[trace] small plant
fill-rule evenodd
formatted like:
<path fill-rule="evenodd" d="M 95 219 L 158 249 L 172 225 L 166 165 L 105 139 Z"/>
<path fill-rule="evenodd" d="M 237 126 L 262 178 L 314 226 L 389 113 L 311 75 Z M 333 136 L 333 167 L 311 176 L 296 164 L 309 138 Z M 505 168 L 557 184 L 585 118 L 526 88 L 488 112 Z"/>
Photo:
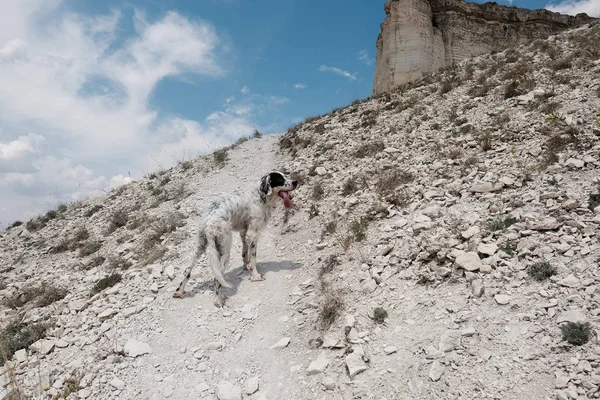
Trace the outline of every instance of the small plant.
<path fill-rule="evenodd" d="M 228 157 L 227 149 L 222 149 L 215 151 L 213 154 L 213 159 L 216 165 L 220 167 L 223 166 L 226 161 L 227 161 Z"/>
<path fill-rule="evenodd" d="M 186 171 L 192 168 L 193 167 L 193 163 L 191 161 L 187 160 L 188 161 L 183 161 L 180 165 L 182 169 L 182 170 Z"/>
<path fill-rule="evenodd" d="M 328 234 L 332 234 L 336 232 L 337 228 L 337 222 L 334 220 L 330 221 L 325 224 L 325 230 L 324 232 Z"/>
<path fill-rule="evenodd" d="M 365 144 L 361 145 L 354 153 L 355 158 L 364 158 L 369 156 L 373 156 L 380 153 L 384 150 L 385 146 L 383 142 L 379 140 Z"/>
<path fill-rule="evenodd" d="M 507 242 L 506 244 L 500 247 L 500 250 L 504 252 L 508 255 L 511 256 L 515 253 L 516 249 L 511 243 Z"/>
<path fill-rule="evenodd" d="M 91 291 L 92 295 L 99 293 L 105 289 L 112 287 L 118 283 L 122 280 L 122 275 L 118 273 L 114 273 L 109 276 L 101 279 L 94 285 Z"/>
<path fill-rule="evenodd" d="M 81 376 L 75 376 L 65 380 L 62 392 L 52 397 L 52 400 L 67 399 L 70 394 L 78 392 L 81 389 L 80 384 L 81 380 Z"/>
<path fill-rule="evenodd" d="M 15 221 L 9 225 L 8 225 L 7 229 L 11 229 L 22 225 L 23 223 L 23 222 L 18 220 L 16 221 Z"/>
<path fill-rule="evenodd" d="M 355 241 L 359 242 L 363 241 L 366 237 L 368 227 L 370 220 L 366 217 L 362 217 L 358 219 L 351 222 L 349 226 L 349 230 L 352 236 Z"/>
<path fill-rule="evenodd" d="M 86 211 L 84 214 L 85 217 L 88 218 L 95 214 L 95 213 L 99 211 L 104 207 L 100 205 L 95 205 L 93 206 L 87 210 Z"/>
<path fill-rule="evenodd" d="M 341 310 L 343 306 L 343 301 L 339 293 L 327 293 L 320 309 L 321 326 L 323 330 L 328 329 L 335 321 L 339 315 Z"/>
<path fill-rule="evenodd" d="M 0 359 L 0 366 L 4 366 L 5 362 L 11 358 L 16 351 L 24 348 L 26 349 L 32 344 L 45 337 L 49 325 L 42 323 L 27 323 L 16 321 L 9 324 L 0 334 L 0 349 L 4 355 Z"/>
<path fill-rule="evenodd" d="M 588 343 L 591 329 L 589 323 L 578 323 L 568 322 L 560 327 L 562 334 L 564 340 L 571 344 L 576 346 L 580 346 Z"/>
<path fill-rule="evenodd" d="M 500 231 L 506 229 L 514 224 L 518 222 L 516 218 L 510 217 L 503 218 L 503 216 L 499 216 L 488 223 L 486 227 L 486 231 L 490 233 L 493 232 Z"/>
<path fill-rule="evenodd" d="M 279 145 L 281 149 L 289 149 L 293 147 L 293 143 L 289 136 L 286 134 L 287 135 L 282 135 L 279 140 Z"/>
<path fill-rule="evenodd" d="M 264 135 L 259 131 L 257 131 L 259 130 L 255 128 L 253 131 L 252 136 L 253 138 L 257 138 L 257 139 L 262 137 Z"/>
<path fill-rule="evenodd" d="M 315 182 L 312 189 L 312 198 L 315 200 L 321 200 L 325 192 L 323 187 L 320 182 Z"/>
<path fill-rule="evenodd" d="M 84 268 L 87 270 L 93 269 L 93 268 L 101 266 L 105 261 L 107 259 L 103 256 L 95 256 Z"/>
<path fill-rule="evenodd" d="M 101 242 L 97 240 L 90 240 L 81 247 L 79 251 L 79 257 L 83 258 L 84 257 L 88 256 L 98 251 L 102 246 Z"/>
<path fill-rule="evenodd" d="M 560 59 L 554 60 L 550 62 L 550 67 L 552 70 L 557 71 L 566 69 L 570 69 L 572 67 L 572 63 L 570 58 L 569 57 L 565 57 Z"/>
<path fill-rule="evenodd" d="M 50 305 L 64 298 L 67 294 L 67 290 L 63 288 L 50 284 L 45 283 L 40 285 L 27 287 L 13 296 L 5 299 L 4 304 L 13 309 L 21 308 L 27 304 L 31 304 L 34 308 L 45 307 Z"/>
<path fill-rule="evenodd" d="M 118 229 L 118 228 L 126 226 L 126 225 L 129 220 L 129 213 L 125 210 L 117 210 L 110 216 L 109 223 L 108 232 L 111 233 Z"/>
<path fill-rule="evenodd" d="M 600 206 L 600 193 L 594 193 L 596 194 L 591 193 L 589 196 L 588 201 L 588 209 L 592 211 L 599 206 Z"/>
<path fill-rule="evenodd" d="M 348 196 L 354 193 L 358 190 L 357 182 L 355 177 L 350 178 L 344 182 L 342 189 L 342 195 L 344 196 Z"/>
<path fill-rule="evenodd" d="M 406 199 L 406 194 L 398 190 L 403 185 L 412 182 L 415 178 L 414 174 L 404 169 L 398 168 L 382 171 L 378 182 L 376 188 L 378 195 L 384 200 L 392 204 L 399 206 L 404 206 Z"/>
<path fill-rule="evenodd" d="M 529 267 L 528 273 L 534 280 L 539 281 L 543 281 L 548 279 L 552 276 L 556 275 L 557 271 L 556 267 L 552 266 L 549 262 L 543 261 L 545 262 L 540 262 L 536 263 Z"/>
<path fill-rule="evenodd" d="M 319 270 L 319 278 L 322 280 L 323 277 L 327 274 L 332 272 L 335 267 L 339 264 L 339 260 L 337 256 L 335 255 L 329 255 L 325 260 L 323 264 Z"/>
<path fill-rule="evenodd" d="M 382 324 L 388 316 L 388 312 L 384 309 L 380 307 L 378 307 L 374 309 L 374 318 L 373 318 L 376 323 Z"/>
<path fill-rule="evenodd" d="M 492 139 L 490 134 L 489 133 L 485 133 L 480 139 L 479 144 L 482 150 L 484 151 L 488 151 L 492 149 Z"/>
<path fill-rule="evenodd" d="M 318 206 L 314 203 L 312 204 L 311 205 L 309 211 L 309 219 L 311 219 L 321 214 L 320 213 Z"/>

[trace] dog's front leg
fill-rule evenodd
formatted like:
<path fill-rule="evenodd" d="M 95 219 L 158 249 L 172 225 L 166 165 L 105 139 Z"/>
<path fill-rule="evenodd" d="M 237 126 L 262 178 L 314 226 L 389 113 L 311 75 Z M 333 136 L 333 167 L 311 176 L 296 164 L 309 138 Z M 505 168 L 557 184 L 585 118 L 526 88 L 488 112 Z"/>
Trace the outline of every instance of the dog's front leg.
<path fill-rule="evenodd" d="M 258 232 L 249 230 L 246 235 L 247 245 L 248 245 L 247 252 L 249 260 L 249 270 L 251 274 L 251 281 L 260 281 L 265 279 L 259 274 L 256 268 L 256 264 L 257 242 L 259 237 Z"/>

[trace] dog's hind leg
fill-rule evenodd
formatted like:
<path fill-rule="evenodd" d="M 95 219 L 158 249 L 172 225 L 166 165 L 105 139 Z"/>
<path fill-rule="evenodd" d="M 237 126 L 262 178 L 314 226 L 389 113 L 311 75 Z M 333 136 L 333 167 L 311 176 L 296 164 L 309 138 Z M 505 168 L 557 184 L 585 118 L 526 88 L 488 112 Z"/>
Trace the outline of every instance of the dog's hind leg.
<path fill-rule="evenodd" d="M 246 234 L 246 238 L 248 246 L 249 268 L 251 275 L 251 281 L 260 281 L 264 280 L 261 274 L 257 272 L 256 266 L 256 262 L 257 244 L 259 236 L 258 232 L 254 230 L 249 230 Z"/>
<path fill-rule="evenodd" d="M 180 298 L 184 296 L 185 292 L 185 287 L 190 277 L 191 272 L 197 263 L 198 259 L 204 252 L 206 248 L 206 236 L 202 230 L 198 235 L 198 237 L 195 251 L 193 255 L 192 260 L 188 267 L 186 269 L 182 280 L 177 289 L 173 294 L 173 297 Z"/>
<path fill-rule="evenodd" d="M 212 271 L 215 278 L 223 287 L 227 288 L 231 288 L 233 286 L 224 279 L 223 272 L 225 267 L 223 264 L 224 258 L 224 244 L 220 237 L 208 237 L 207 254 L 209 259 L 209 263 Z"/>

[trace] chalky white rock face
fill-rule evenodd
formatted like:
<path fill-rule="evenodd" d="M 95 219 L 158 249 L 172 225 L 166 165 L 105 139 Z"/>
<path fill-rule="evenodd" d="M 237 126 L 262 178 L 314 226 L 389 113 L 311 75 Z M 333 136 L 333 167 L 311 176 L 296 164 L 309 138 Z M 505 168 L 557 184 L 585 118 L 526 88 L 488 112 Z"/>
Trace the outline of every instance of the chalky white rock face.
<path fill-rule="evenodd" d="M 486 4 L 468 3 L 462 0 L 393 0 L 385 3 L 386 18 L 381 25 L 381 32 L 376 41 L 377 51 L 373 90 L 374 95 L 389 91 L 398 86 L 419 78 L 423 75 L 457 63 L 464 59 L 523 43 L 555 33 L 568 28 L 573 28 L 590 22 L 591 18 L 583 15 L 575 17 L 550 12 L 546 10 L 532 10 L 511 8 L 494 4 Z"/>
<path fill-rule="evenodd" d="M 19 315 L 26 324 L 49 323 L 46 337 L 21 346 L 0 373 L 0 394 L 14 376 L 20 388 L 33 399 L 44 388 L 46 398 L 59 397 L 79 383 L 79 390 L 66 398 L 123 400 L 134 399 L 279 399 L 312 400 L 316 398 L 373 399 L 554 399 L 597 398 L 600 381 L 600 346 L 595 335 L 599 322 L 600 128 L 597 124 L 600 87 L 600 61 L 593 55 L 600 40 L 600 25 L 559 34 L 546 41 L 459 63 L 449 92 L 440 94 L 440 81 L 452 77 L 449 70 L 410 89 L 355 104 L 295 127 L 281 137 L 270 135 L 244 142 L 228 152 L 229 160 L 221 167 L 209 155 L 69 207 L 43 228 L 28 230 L 26 224 L 0 232 L 0 322 L 2 330 Z M 223 308 L 214 307 L 213 277 L 204 260 L 193 270 L 186 299 L 171 298 L 192 253 L 200 210 L 234 187 L 254 184 L 265 171 L 286 169 L 302 179 L 288 214 L 280 203 L 258 243 L 257 256 L 265 281 L 251 282 L 243 267 L 240 242 L 234 238 L 228 278 L 235 284 Z M 89 256 L 59 245 L 84 226 L 101 247 Z M 571 323 L 589 323 L 593 335 L 585 346 L 574 349 L 562 338 L 561 327 Z M 50 292 L 23 304 L 30 287 L 64 287 L 66 296 L 47 305 Z M 518 71 L 533 80 L 520 95 L 506 98 L 506 89 Z M 118 271 L 121 281 L 91 294 L 96 282 Z M 323 325 L 323 305 L 334 304 L 332 322 Z M 557 68 L 556 60 L 571 59 L 571 66 Z M 116 218 L 121 210 L 127 212 L 126 224 Z"/>

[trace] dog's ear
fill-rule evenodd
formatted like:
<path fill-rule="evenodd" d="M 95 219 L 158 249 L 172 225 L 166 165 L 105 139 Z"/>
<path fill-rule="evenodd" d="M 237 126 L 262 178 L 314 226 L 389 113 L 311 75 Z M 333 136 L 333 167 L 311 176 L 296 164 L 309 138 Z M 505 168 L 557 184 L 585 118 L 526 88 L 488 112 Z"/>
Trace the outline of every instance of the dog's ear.
<path fill-rule="evenodd" d="M 261 180 L 260 187 L 260 191 L 266 195 L 270 195 L 272 192 L 271 182 L 271 178 L 270 175 L 265 175 Z"/>

